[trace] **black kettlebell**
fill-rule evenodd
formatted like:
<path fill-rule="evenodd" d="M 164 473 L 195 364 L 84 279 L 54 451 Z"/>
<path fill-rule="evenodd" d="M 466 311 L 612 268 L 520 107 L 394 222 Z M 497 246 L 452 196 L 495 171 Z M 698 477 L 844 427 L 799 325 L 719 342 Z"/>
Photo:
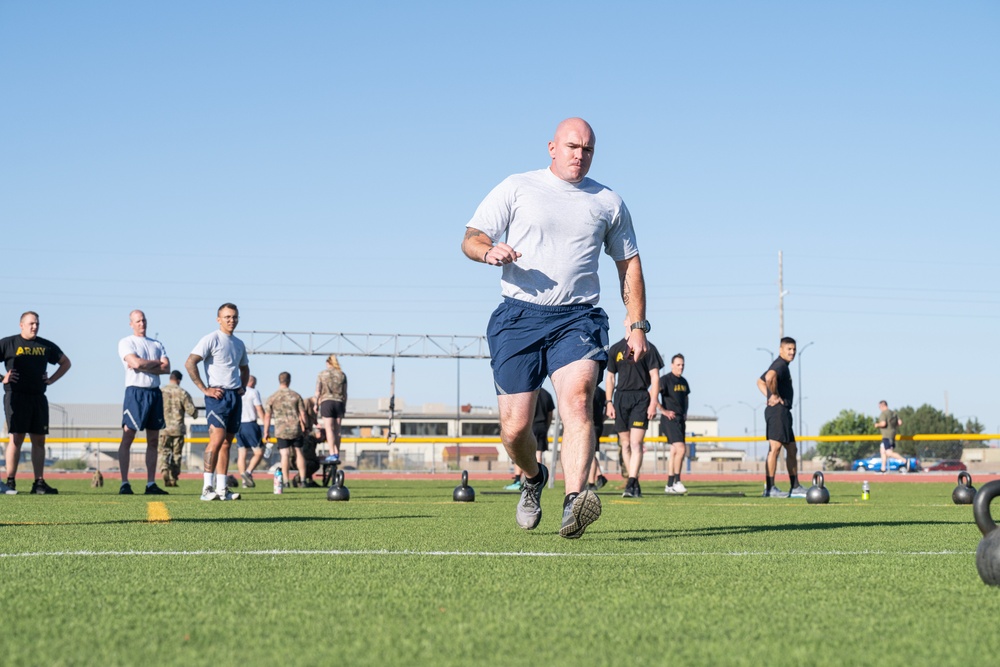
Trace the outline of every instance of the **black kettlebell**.
<path fill-rule="evenodd" d="M 976 565 L 980 576 L 984 583 L 993 586 L 1000 586 L 1000 530 L 997 529 L 997 525 L 992 519 L 990 511 L 990 504 L 993 499 L 1000 494 L 1000 480 L 996 480 L 983 485 L 976 495 L 973 504 L 973 512 L 976 524 L 984 536 L 976 549 Z"/>
<path fill-rule="evenodd" d="M 972 485 L 972 480 L 971 475 L 964 471 L 959 473 L 958 478 L 959 485 L 953 490 L 952 497 L 954 503 L 960 505 L 972 504 L 976 495 L 976 490 Z"/>
<path fill-rule="evenodd" d="M 455 488 L 453 494 L 453 500 L 457 502 L 473 502 L 475 499 L 475 493 L 473 488 L 468 486 L 468 471 L 462 471 L 462 481 L 461 485 Z"/>
<path fill-rule="evenodd" d="M 829 502 L 830 496 L 829 492 L 824 485 L 824 477 L 822 472 L 816 471 L 813 476 L 813 486 L 807 491 L 806 496 L 807 503 L 812 504 L 825 504 Z"/>
<path fill-rule="evenodd" d="M 327 497 L 329 501 L 349 501 L 350 497 L 350 493 L 348 488 L 344 486 L 344 472 L 339 470 L 336 474 L 335 482 L 333 486 L 331 486 L 327 493 Z"/>

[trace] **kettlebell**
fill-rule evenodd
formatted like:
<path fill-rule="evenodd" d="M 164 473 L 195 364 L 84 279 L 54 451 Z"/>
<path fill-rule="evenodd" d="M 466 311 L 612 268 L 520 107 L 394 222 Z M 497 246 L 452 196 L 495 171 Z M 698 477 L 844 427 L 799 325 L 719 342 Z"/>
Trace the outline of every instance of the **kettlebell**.
<path fill-rule="evenodd" d="M 453 500 L 457 502 L 474 502 L 475 498 L 475 493 L 473 488 L 468 486 L 468 471 L 462 471 L 462 481 L 461 485 L 455 488 L 453 494 Z"/>
<path fill-rule="evenodd" d="M 990 511 L 990 504 L 993 499 L 1000 494 L 1000 480 L 996 480 L 983 485 L 975 496 L 973 504 L 973 513 L 977 526 L 984 536 L 976 549 L 976 565 L 980 576 L 984 583 L 993 586 L 1000 586 L 1000 530 L 997 529 L 997 525 L 992 519 Z"/>
<path fill-rule="evenodd" d="M 959 473 L 958 478 L 959 485 L 953 490 L 952 497 L 954 503 L 960 505 L 972 504 L 976 495 L 976 490 L 972 485 L 972 480 L 971 475 L 964 471 Z"/>
<path fill-rule="evenodd" d="M 825 504 L 829 502 L 830 495 L 828 490 L 824 485 L 824 477 L 822 472 L 816 471 L 813 476 L 813 486 L 807 491 L 806 496 L 807 503 L 812 504 Z"/>
<path fill-rule="evenodd" d="M 336 475 L 334 486 L 331 486 L 327 493 L 327 497 L 329 501 L 349 501 L 350 497 L 350 493 L 348 488 L 344 486 L 344 471 L 338 471 Z"/>

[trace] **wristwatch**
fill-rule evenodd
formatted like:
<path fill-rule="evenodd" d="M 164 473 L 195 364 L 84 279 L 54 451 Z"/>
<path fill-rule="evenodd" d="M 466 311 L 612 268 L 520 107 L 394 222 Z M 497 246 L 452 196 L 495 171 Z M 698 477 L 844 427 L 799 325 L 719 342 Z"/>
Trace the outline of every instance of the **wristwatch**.
<path fill-rule="evenodd" d="M 647 334 L 651 331 L 651 326 L 648 320 L 641 320 L 635 322 L 630 326 L 630 330 L 634 330 L 638 329 L 642 331 Z"/>

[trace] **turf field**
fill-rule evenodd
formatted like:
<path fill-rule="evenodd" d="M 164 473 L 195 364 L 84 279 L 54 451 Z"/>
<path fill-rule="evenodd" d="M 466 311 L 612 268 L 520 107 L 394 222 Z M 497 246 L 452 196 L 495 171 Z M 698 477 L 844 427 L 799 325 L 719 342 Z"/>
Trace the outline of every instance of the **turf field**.
<path fill-rule="evenodd" d="M 497 493 L 505 482 L 470 480 L 478 495 L 471 505 L 451 502 L 453 482 L 348 480 L 350 502 L 327 502 L 324 489 L 292 489 L 276 497 L 264 481 L 235 503 L 199 501 L 200 481 L 186 480 L 158 505 L 143 496 L 118 497 L 115 483 L 95 491 L 84 481 L 59 481 L 60 496 L 0 496 L 0 599 L 3 605 L 0 659 L 3 665 L 493 665 L 995 665 L 1000 651 L 1000 591 L 980 583 L 972 555 L 980 538 L 968 506 L 954 506 L 949 498 L 955 482 L 916 484 L 872 481 L 872 499 L 860 501 L 860 483 L 830 483 L 831 505 L 759 498 L 760 483 L 685 482 L 693 493 L 744 492 L 746 497 L 662 496 L 662 484 L 646 481 L 642 500 L 624 500 L 612 485 L 603 489 L 604 516 L 576 542 L 558 537 L 561 492 L 545 491 L 540 529 L 525 533 L 512 520 L 517 495 Z"/>

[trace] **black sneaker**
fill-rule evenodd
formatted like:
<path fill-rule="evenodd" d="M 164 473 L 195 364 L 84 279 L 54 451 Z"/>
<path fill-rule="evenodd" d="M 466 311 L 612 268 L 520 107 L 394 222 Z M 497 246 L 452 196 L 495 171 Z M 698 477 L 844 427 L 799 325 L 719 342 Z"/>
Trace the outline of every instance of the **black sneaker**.
<path fill-rule="evenodd" d="M 129 482 L 124 482 L 120 487 L 118 494 L 121 495 L 134 495 L 133 491 Z"/>
<path fill-rule="evenodd" d="M 642 493 L 640 483 L 637 477 L 633 490 L 634 492 L 634 497 L 638 498 L 642 498 Z"/>
<path fill-rule="evenodd" d="M 595 486 L 598 491 L 608 483 L 608 479 L 602 474 L 598 476 Z"/>
<path fill-rule="evenodd" d="M 42 479 L 38 479 L 33 483 L 30 494 L 44 495 L 49 494 L 53 495 L 58 494 L 58 490 L 50 486 Z"/>
<path fill-rule="evenodd" d="M 169 495 L 169 493 L 155 484 L 145 487 L 144 495 Z"/>
<path fill-rule="evenodd" d="M 561 536 L 568 539 L 576 539 L 582 536 L 586 528 L 600 517 L 601 511 L 601 504 L 597 495 L 589 491 L 584 491 L 572 497 L 564 507 L 562 524 L 560 531 Z"/>
<path fill-rule="evenodd" d="M 9 476 L 6 481 L 6 486 L 10 488 L 9 489 L 17 491 L 16 490 L 16 478 L 12 476 Z"/>
<path fill-rule="evenodd" d="M 636 496 L 635 489 L 631 481 L 627 482 L 622 495 L 623 498 L 635 498 Z"/>

